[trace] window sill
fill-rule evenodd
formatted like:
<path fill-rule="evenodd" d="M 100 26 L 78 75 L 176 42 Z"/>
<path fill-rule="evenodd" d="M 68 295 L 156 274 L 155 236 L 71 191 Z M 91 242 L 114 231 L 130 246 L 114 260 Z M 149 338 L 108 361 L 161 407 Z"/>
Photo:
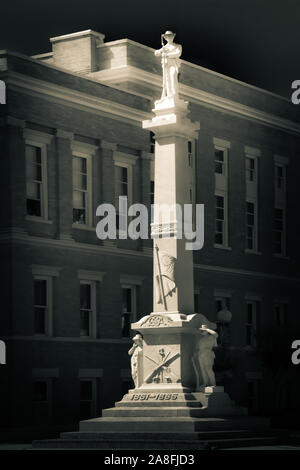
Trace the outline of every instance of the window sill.
<path fill-rule="evenodd" d="M 26 218 L 25 218 L 27 221 L 38 222 L 46 224 L 53 224 L 53 221 L 48 219 L 45 219 L 41 217 L 26 215 Z"/>
<path fill-rule="evenodd" d="M 290 257 L 285 255 L 279 254 L 274 254 L 273 256 L 276 258 L 288 260 L 290 260 Z"/>
<path fill-rule="evenodd" d="M 261 255 L 263 254 L 259 251 L 247 249 L 246 248 L 244 252 L 247 254 L 260 255 Z"/>
<path fill-rule="evenodd" d="M 96 229 L 95 227 L 87 226 L 89 225 L 79 224 L 73 223 L 72 225 L 72 229 L 73 228 L 81 230 L 91 231 L 96 233 Z"/>
<path fill-rule="evenodd" d="M 39 338 L 48 338 L 53 336 L 52 334 L 42 333 L 34 333 L 34 335 L 32 336 Z"/>
<path fill-rule="evenodd" d="M 214 244 L 214 248 L 223 249 L 223 250 L 232 251 L 232 248 L 230 247 L 225 246 L 216 244 Z"/>

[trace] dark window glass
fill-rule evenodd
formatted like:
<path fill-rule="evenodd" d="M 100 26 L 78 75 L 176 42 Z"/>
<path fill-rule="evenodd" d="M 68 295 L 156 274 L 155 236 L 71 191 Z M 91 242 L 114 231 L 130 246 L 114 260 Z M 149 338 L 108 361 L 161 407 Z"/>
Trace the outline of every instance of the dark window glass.
<path fill-rule="evenodd" d="M 80 381 L 80 419 L 87 419 L 91 417 L 92 417 L 92 413 L 93 393 L 93 382 L 88 380 L 83 380 L 85 381 Z"/>
<path fill-rule="evenodd" d="M 80 285 L 80 335 L 83 336 L 89 336 L 90 334 L 91 311 L 91 286 L 92 285 L 83 283 L 81 284 Z"/>
<path fill-rule="evenodd" d="M 125 337 L 129 337 L 130 335 L 130 327 L 132 308 L 132 289 L 130 288 L 122 288 L 122 336 Z"/>
<path fill-rule="evenodd" d="M 34 330 L 35 334 L 46 334 L 46 326 L 47 304 L 47 280 L 40 280 L 38 279 L 34 281 Z"/>
<path fill-rule="evenodd" d="M 34 402 L 46 402 L 48 398 L 47 395 L 47 382 L 45 381 L 35 381 L 34 384 Z"/>

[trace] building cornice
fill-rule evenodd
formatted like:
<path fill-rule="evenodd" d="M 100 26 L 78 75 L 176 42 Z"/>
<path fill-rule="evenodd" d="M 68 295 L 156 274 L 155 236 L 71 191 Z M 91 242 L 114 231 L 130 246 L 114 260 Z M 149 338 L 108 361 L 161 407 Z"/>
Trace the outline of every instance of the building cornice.
<path fill-rule="evenodd" d="M 143 120 L 150 117 L 151 113 L 137 110 L 133 108 L 72 90 L 14 72 L 8 71 L 4 66 L 3 70 L 7 72 L 5 79 L 6 83 L 15 86 L 20 86 L 24 80 L 23 90 L 32 95 L 43 94 L 48 100 L 65 99 L 64 103 L 74 107 L 92 111 L 96 114 L 104 115 L 137 125 Z M 277 129 L 281 129 L 299 135 L 300 133 L 300 124 L 294 121 L 280 117 L 274 114 L 262 111 L 257 109 L 186 85 L 180 83 L 180 93 L 183 98 L 198 104 L 260 123 Z M 7 54 L 40 64 L 43 67 L 47 67 L 97 83 L 101 82 L 130 95 L 135 95 L 153 101 L 153 95 L 142 94 L 137 92 L 124 90 L 115 84 L 123 80 L 129 80 L 136 83 L 146 83 L 149 88 L 159 93 L 162 85 L 162 77 L 158 74 L 152 73 L 129 65 L 122 67 L 95 72 L 83 77 L 77 73 L 38 60 L 18 53 L 2 50 L 0 56 Z M 279 101 L 289 103 L 287 98 L 231 78 L 189 62 L 182 60 L 185 65 L 238 84 L 246 88 L 250 88 L 264 95 L 271 96 Z M 128 43 L 154 51 L 153 49 L 130 40 L 126 39 L 102 44 L 98 47 L 104 47 L 114 44 Z M 54 92 L 57 86 L 58 97 Z M 64 98 L 64 89 L 68 92 Z M 44 86 L 38 88 L 39 84 Z"/>
<path fill-rule="evenodd" d="M 42 96 L 46 99 L 53 102 L 64 102 L 64 104 L 96 114 L 105 115 L 113 119 L 119 120 L 141 127 L 142 120 L 152 118 L 150 113 L 115 102 L 70 89 L 59 85 L 55 85 L 51 83 L 30 77 L 14 72 L 9 72 L 5 80 L 7 85 L 12 89 L 20 90 L 24 93 L 34 96 Z"/>
<path fill-rule="evenodd" d="M 214 94 L 179 83 L 180 97 L 193 103 L 204 106 L 241 117 L 247 119 L 255 121 L 273 128 L 278 128 L 300 135 L 300 124 L 298 123 L 258 109 L 218 96 Z M 95 72 L 92 76 L 102 82 L 110 84 L 119 83 L 126 80 L 138 84 L 145 84 L 156 93 L 161 89 L 162 83 L 162 78 L 160 75 L 145 71 L 136 67 L 127 65 L 122 67 Z M 146 94 L 142 95 L 147 99 L 153 99 L 153 95 L 151 96 Z M 286 100 L 285 98 L 274 95 L 276 98 Z M 137 96 L 142 96 L 138 92 Z"/>
<path fill-rule="evenodd" d="M 271 96 L 279 100 L 284 101 L 290 103 L 289 99 L 283 96 L 278 94 L 259 87 L 248 83 L 220 73 L 213 70 L 208 69 L 200 65 L 187 61 L 181 58 L 181 64 L 185 64 L 186 66 L 191 67 L 202 72 L 209 74 L 213 77 L 217 77 L 244 87 L 266 95 Z M 154 54 L 155 49 L 127 38 L 123 39 L 107 42 L 98 45 L 97 48 L 102 48 L 106 47 L 117 46 L 125 44 L 129 44 L 146 50 Z"/>

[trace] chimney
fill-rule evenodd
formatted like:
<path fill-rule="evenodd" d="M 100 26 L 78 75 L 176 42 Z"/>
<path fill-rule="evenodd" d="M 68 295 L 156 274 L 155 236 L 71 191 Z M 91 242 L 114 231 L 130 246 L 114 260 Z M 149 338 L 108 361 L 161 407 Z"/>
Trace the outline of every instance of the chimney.
<path fill-rule="evenodd" d="M 53 60 L 52 64 L 72 71 L 84 74 L 96 71 L 98 61 L 97 46 L 103 44 L 105 36 L 102 34 L 89 29 L 84 31 L 69 34 L 51 38 L 49 39 L 52 44 L 53 56 Z"/>

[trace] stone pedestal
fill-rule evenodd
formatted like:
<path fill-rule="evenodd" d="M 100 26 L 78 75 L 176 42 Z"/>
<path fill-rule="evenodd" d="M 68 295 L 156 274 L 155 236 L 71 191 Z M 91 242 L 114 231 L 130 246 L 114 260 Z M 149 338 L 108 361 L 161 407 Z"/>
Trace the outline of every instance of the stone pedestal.
<path fill-rule="evenodd" d="M 142 364 L 140 364 L 143 374 L 143 384 L 137 389 L 142 392 L 159 393 L 177 392 L 182 393 L 189 392 L 195 389 L 196 381 L 195 372 L 192 359 L 197 335 L 200 327 L 205 323 L 212 329 L 215 325 L 207 320 L 203 315 L 199 314 L 186 315 L 184 314 L 161 314 L 153 313 L 143 318 L 138 322 L 132 325 L 132 329 L 138 331 L 143 337 L 143 351 Z"/>

